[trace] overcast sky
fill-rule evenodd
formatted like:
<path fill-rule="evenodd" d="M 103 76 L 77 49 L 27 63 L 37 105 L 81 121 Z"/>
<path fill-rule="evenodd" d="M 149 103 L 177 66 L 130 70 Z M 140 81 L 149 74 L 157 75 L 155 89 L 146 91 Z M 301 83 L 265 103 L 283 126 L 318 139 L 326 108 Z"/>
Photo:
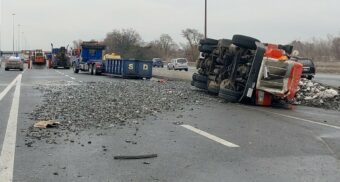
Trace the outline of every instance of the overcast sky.
<path fill-rule="evenodd" d="M 139 32 L 145 42 L 156 39 L 163 33 L 170 34 L 177 43 L 186 41 L 181 37 L 181 30 L 188 28 L 195 28 L 203 33 L 204 0 L 0 0 L 2 1 L 1 46 L 2 50 L 12 50 L 12 13 L 15 12 L 15 35 L 17 40 L 18 28 L 17 24 L 21 24 L 21 47 L 33 49 L 41 48 L 48 50 L 52 41 L 56 46 L 66 45 L 77 39 L 87 40 L 92 39 L 103 40 L 107 32 L 115 29 L 132 28 Z M 208 36 L 214 38 L 229 38 L 234 34 L 243 34 L 255 37 L 264 42 L 287 43 L 295 39 L 302 40 L 309 40 L 313 37 L 326 38 L 328 34 L 339 35 L 340 31 L 340 0 L 286 0 L 282 1 L 276 0 L 208 0 Z"/>

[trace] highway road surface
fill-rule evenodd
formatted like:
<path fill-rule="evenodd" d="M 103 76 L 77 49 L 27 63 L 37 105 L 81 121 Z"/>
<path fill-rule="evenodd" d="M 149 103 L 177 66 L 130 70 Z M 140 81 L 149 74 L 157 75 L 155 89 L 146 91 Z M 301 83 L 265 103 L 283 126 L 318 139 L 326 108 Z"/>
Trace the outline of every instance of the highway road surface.
<path fill-rule="evenodd" d="M 87 74 L 75 74 L 70 70 L 56 70 L 38 69 L 6 72 L 0 68 L 0 182 L 12 181 L 23 182 L 58 182 L 77 181 L 81 182 L 106 181 L 132 181 L 207 182 L 235 181 L 242 182 L 254 181 L 265 182 L 286 182 L 301 181 L 338 182 L 340 178 L 340 112 L 304 107 L 298 107 L 293 110 L 286 110 L 249 106 L 222 102 L 214 98 L 209 102 L 188 106 L 181 110 L 165 112 L 142 120 L 137 118 L 136 121 L 144 124 L 139 128 L 138 135 L 133 135 L 136 129 L 127 127 L 123 129 L 114 128 L 103 130 L 92 128 L 76 134 L 79 141 L 75 142 L 67 141 L 55 144 L 47 143 L 43 140 L 37 141 L 32 146 L 24 145 L 28 139 L 27 131 L 35 122 L 29 116 L 35 107 L 43 103 L 42 93 L 35 89 L 38 83 L 48 82 L 57 84 L 68 82 L 80 84 L 87 82 L 108 81 L 121 81 L 121 79 L 111 78 L 103 76 L 91 76 Z M 151 159 L 133 160 L 114 160 L 113 156 L 119 154 L 144 154 L 154 153 L 159 156 Z M 136 141 L 133 145 L 125 139 L 130 138 Z M 136 83 L 142 80 L 131 80 Z"/>
<path fill-rule="evenodd" d="M 316 81 L 327 85 L 332 86 L 339 88 L 340 88 L 340 75 L 330 74 L 321 73 L 317 73 L 314 80 Z"/>

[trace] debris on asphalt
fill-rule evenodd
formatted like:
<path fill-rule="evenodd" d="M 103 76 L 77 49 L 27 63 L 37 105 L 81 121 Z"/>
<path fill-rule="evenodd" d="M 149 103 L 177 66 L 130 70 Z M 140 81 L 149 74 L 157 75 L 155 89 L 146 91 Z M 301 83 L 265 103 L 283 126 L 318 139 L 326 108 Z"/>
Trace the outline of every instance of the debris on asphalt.
<path fill-rule="evenodd" d="M 60 126 L 60 122 L 58 122 L 53 120 L 50 120 L 46 121 L 39 121 L 34 124 L 34 127 L 37 128 L 44 129 L 58 126 L 59 124 Z"/>
<path fill-rule="evenodd" d="M 307 79 L 303 78 L 300 80 L 298 92 L 296 94 L 296 99 L 292 104 L 309 106 L 321 108 L 335 110 L 340 110 L 340 98 L 339 91 L 335 89 L 328 86 L 325 86 L 321 84 Z"/>
<path fill-rule="evenodd" d="M 75 83 L 65 82 L 39 82 L 35 88 L 41 91 L 43 95 L 43 100 L 42 104 L 36 107 L 30 115 L 31 120 L 42 120 L 46 121 L 53 120 L 60 122 L 59 128 L 48 130 L 40 130 L 39 128 L 31 127 L 27 130 L 27 136 L 39 140 L 49 138 L 56 138 L 57 140 L 62 136 L 68 137 L 69 133 L 78 133 L 85 130 L 94 129 L 114 129 L 135 128 L 138 132 L 138 127 L 142 126 L 145 118 L 152 116 L 156 118 L 160 114 L 177 110 L 183 110 L 186 106 L 199 105 L 206 102 L 211 102 L 211 97 L 199 92 L 192 90 L 190 85 L 186 82 L 176 81 L 167 81 L 161 84 L 156 81 L 132 80 L 117 80 L 113 79 L 109 81 Z M 217 97 L 212 99 L 218 100 Z M 75 138 L 68 138 L 73 140 Z"/>
<path fill-rule="evenodd" d="M 185 123 L 178 121 L 177 122 L 173 122 L 174 125 L 183 125 Z"/>
<path fill-rule="evenodd" d="M 155 158 L 159 156 L 156 154 L 147 154 L 145 155 L 138 155 L 122 156 L 114 156 L 114 159 L 117 160 L 123 160 L 138 159 L 142 159 Z"/>

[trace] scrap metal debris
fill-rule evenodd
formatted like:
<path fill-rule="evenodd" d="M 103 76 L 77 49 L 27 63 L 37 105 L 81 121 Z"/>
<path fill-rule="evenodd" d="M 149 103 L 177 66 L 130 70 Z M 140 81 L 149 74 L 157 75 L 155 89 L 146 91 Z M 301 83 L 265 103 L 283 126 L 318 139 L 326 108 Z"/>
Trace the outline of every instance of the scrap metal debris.
<path fill-rule="evenodd" d="M 296 100 L 295 98 L 294 104 L 299 105 L 303 105 L 316 107 L 335 110 L 340 110 L 340 98 L 339 91 L 335 89 L 307 79 L 301 79 L 301 80 L 299 84 L 299 90 L 296 95 Z"/>
<path fill-rule="evenodd" d="M 123 156 L 114 156 L 114 159 L 117 160 L 127 160 L 136 159 L 140 159 L 155 158 L 159 156 L 156 154 L 147 154 L 145 155 L 139 155 Z"/>

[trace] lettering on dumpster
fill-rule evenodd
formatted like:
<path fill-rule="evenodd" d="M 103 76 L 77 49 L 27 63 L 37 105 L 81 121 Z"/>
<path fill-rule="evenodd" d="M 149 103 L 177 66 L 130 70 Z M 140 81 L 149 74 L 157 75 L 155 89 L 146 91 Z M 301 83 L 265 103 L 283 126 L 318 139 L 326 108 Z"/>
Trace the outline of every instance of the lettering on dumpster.
<path fill-rule="evenodd" d="M 128 67 L 129 70 L 133 70 L 134 69 L 134 65 L 133 64 L 129 64 Z"/>
<path fill-rule="evenodd" d="M 147 64 L 143 64 L 143 70 L 148 70 L 148 65 Z"/>

